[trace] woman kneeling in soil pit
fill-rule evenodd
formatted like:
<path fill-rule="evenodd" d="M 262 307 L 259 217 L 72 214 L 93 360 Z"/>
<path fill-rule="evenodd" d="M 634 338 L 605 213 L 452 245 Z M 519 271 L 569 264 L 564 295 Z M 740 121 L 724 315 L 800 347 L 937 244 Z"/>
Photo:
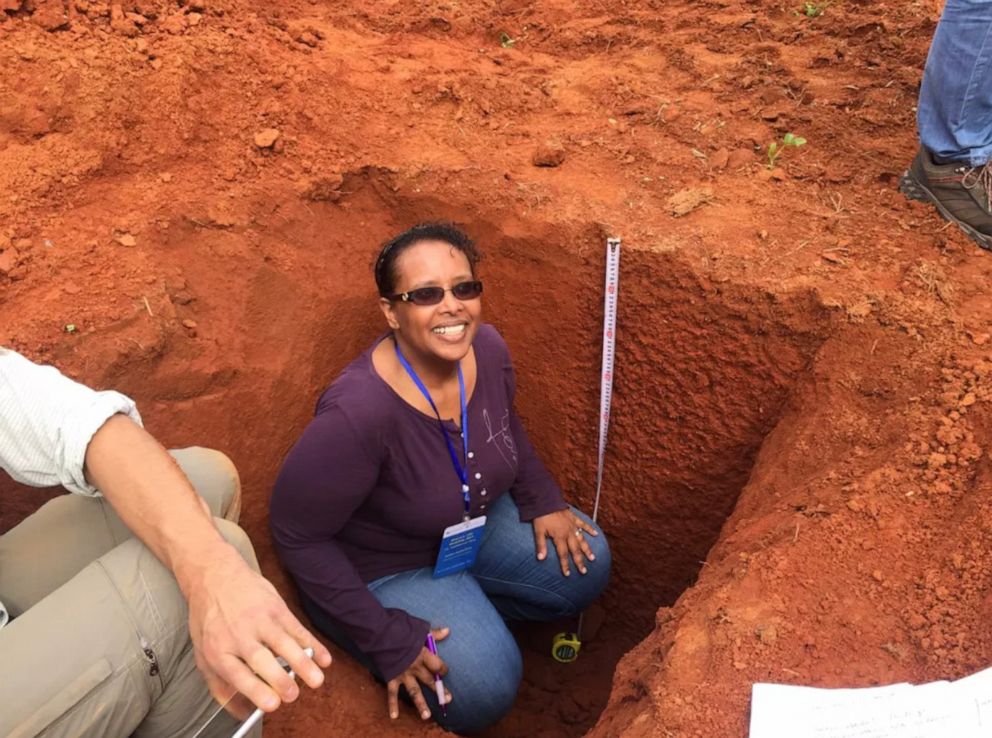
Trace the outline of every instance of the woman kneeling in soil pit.
<path fill-rule="evenodd" d="M 431 717 L 451 732 L 472 734 L 494 724 L 512 707 L 521 677 L 521 655 L 505 621 L 559 619 L 576 615 L 599 595 L 608 581 L 611 557 L 603 534 L 589 518 L 569 505 L 533 449 L 513 408 L 515 378 L 506 344 L 494 328 L 481 322 L 482 284 L 475 273 L 479 254 L 468 236 L 447 224 L 422 224 L 385 243 L 374 266 L 379 303 L 390 330 L 348 366 L 321 396 L 314 417 L 284 462 L 271 501 L 271 526 L 278 552 L 297 584 L 305 610 L 317 628 L 354 656 L 387 685 L 387 709 L 392 718 L 399 716 L 398 696 L 401 685 L 424 720 Z M 435 675 L 443 677 L 446 704 L 442 708 L 435 694 Z"/>

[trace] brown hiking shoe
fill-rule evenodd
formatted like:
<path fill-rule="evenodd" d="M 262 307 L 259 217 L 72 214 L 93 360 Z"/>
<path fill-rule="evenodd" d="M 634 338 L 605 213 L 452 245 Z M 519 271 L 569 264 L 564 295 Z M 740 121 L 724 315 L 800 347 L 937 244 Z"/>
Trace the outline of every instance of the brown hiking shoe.
<path fill-rule="evenodd" d="M 910 167 L 900 179 L 900 191 L 910 199 L 932 203 L 944 218 L 956 224 L 983 248 L 992 250 L 992 162 L 975 168 L 964 162 L 939 164 L 934 161 L 929 151 L 921 147 Z"/>

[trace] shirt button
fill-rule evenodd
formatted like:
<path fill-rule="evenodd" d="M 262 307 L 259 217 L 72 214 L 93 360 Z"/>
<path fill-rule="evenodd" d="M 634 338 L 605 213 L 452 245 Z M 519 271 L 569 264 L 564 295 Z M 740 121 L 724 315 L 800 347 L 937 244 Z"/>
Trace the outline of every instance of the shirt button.
<path fill-rule="evenodd" d="M 479 508 L 483 510 L 486 509 L 486 505 L 485 504 L 481 504 Z"/>
<path fill-rule="evenodd" d="M 481 479 L 481 473 L 477 473 L 479 472 L 475 473 L 475 479 L 477 480 Z"/>
<path fill-rule="evenodd" d="M 487 495 L 487 491 L 486 489 L 482 489 L 480 493 L 481 496 L 485 496 Z"/>
<path fill-rule="evenodd" d="M 471 450 L 468 454 L 468 458 L 470 459 L 474 458 L 474 452 L 471 452 Z"/>

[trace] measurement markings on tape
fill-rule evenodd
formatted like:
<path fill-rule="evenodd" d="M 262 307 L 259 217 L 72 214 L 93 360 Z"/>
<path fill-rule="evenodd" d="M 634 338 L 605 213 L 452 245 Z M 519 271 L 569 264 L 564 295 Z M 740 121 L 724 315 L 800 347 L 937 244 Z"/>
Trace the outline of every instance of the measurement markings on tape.
<path fill-rule="evenodd" d="M 615 344 L 616 322 L 619 281 L 620 247 L 622 241 L 618 238 L 608 238 L 607 243 L 604 300 L 604 318 L 603 337 L 598 456 L 595 500 L 592 519 L 597 520 L 603 477 L 605 452 L 609 427 L 615 360 Z"/>

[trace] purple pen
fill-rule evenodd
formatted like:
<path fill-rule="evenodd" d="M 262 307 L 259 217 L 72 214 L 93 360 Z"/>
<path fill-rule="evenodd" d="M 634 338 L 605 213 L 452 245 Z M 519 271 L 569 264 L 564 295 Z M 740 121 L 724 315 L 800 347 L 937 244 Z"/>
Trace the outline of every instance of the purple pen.
<path fill-rule="evenodd" d="M 445 695 L 444 686 L 440 674 L 435 672 L 434 675 L 435 689 L 437 697 L 443 716 L 446 716 Z M 432 632 L 428 632 L 426 639 L 426 645 L 431 654 L 437 656 L 438 654 L 435 640 L 433 636 Z"/>

